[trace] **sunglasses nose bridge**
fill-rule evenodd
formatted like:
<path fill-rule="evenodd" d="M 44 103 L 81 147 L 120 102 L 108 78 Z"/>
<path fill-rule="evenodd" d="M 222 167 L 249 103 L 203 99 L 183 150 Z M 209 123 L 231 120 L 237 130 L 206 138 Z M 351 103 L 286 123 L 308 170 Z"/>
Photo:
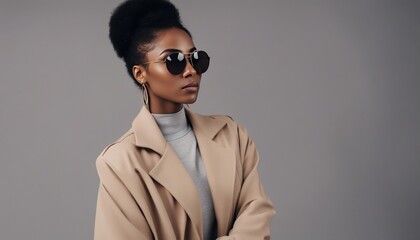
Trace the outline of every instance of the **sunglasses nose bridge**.
<path fill-rule="evenodd" d="M 192 58 L 192 54 L 184 54 L 184 56 L 187 61 L 188 62 L 193 66 L 194 66 L 193 63 Z"/>
<path fill-rule="evenodd" d="M 192 60 L 191 55 L 185 56 L 186 60 L 187 58 L 185 69 L 184 69 L 186 73 L 197 73 Z"/>

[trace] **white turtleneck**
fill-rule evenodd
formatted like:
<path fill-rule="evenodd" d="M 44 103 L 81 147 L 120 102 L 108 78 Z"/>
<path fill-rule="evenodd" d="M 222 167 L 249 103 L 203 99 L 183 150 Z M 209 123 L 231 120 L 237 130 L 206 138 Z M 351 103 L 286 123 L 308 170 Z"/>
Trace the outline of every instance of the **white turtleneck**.
<path fill-rule="evenodd" d="M 200 153 L 194 133 L 186 117 L 184 107 L 181 110 L 175 113 L 167 114 L 152 114 L 156 121 L 162 133 L 167 141 L 173 148 L 189 173 L 194 181 L 200 196 L 200 200 L 202 213 L 203 230 L 204 240 L 216 239 L 216 233 L 217 227 L 212 198 L 208 182 L 204 163 L 201 157 Z"/>

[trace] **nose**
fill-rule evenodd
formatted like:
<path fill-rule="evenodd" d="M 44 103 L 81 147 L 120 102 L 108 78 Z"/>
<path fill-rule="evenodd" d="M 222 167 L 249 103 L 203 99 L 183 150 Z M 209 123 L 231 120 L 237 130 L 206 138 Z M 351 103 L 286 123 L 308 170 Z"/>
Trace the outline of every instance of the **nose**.
<path fill-rule="evenodd" d="M 192 65 L 191 60 L 192 59 L 188 58 L 186 60 L 187 63 L 183 74 L 183 77 L 189 77 L 193 75 L 196 75 L 197 73 L 195 69 Z"/>

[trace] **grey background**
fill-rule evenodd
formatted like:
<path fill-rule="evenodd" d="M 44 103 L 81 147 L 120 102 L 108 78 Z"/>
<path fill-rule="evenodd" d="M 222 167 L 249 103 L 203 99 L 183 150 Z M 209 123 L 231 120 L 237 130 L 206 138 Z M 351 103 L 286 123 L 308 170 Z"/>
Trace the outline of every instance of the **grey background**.
<path fill-rule="evenodd" d="M 272 238 L 293 240 L 364 239 L 420 239 L 420 1 L 393 0 L 317 1 L 175 0 L 185 24 L 193 34 L 196 46 L 208 51 L 212 58 L 211 68 L 204 76 L 198 102 L 190 107 L 196 112 L 206 114 L 229 114 L 249 130 L 259 149 L 261 159 L 259 170 L 265 188 L 278 210 L 272 225 Z M 122 62 L 117 58 L 107 37 L 109 14 L 120 1 L 114 0 L 67 1 L 61 0 L 16 1 L 2 0 L 0 10 L 0 160 L 0 239 L 92 239 L 98 182 L 94 162 L 101 150 L 128 129 L 141 106 L 141 94 L 127 76 Z"/>

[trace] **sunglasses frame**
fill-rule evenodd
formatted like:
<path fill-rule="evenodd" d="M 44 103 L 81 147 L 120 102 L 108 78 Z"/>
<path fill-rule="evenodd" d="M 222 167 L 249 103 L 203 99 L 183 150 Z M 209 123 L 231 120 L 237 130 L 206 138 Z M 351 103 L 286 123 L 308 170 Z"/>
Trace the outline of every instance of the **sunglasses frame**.
<path fill-rule="evenodd" d="M 165 57 L 164 59 L 155 61 L 151 61 L 143 63 L 142 65 L 147 65 L 153 63 L 158 63 L 162 62 L 166 64 L 167 61 L 167 57 L 175 53 L 180 53 L 185 57 L 183 58 L 188 60 L 188 61 L 193 67 L 196 70 L 192 61 L 192 56 L 194 53 L 203 52 L 208 56 L 207 58 L 210 62 L 210 58 L 207 53 L 208 52 L 206 52 L 202 50 L 194 50 L 193 52 L 186 54 L 182 52 L 178 52 L 176 51 L 172 52 Z M 168 67 L 166 65 L 168 72 L 169 72 L 174 75 L 179 75 L 177 74 L 175 74 L 169 71 Z M 183 72 L 182 71 L 184 71 L 187 64 L 186 64 L 183 69 L 179 74 Z M 203 72 L 199 73 L 202 74 Z M 206 70 L 207 72 L 207 69 Z"/>

